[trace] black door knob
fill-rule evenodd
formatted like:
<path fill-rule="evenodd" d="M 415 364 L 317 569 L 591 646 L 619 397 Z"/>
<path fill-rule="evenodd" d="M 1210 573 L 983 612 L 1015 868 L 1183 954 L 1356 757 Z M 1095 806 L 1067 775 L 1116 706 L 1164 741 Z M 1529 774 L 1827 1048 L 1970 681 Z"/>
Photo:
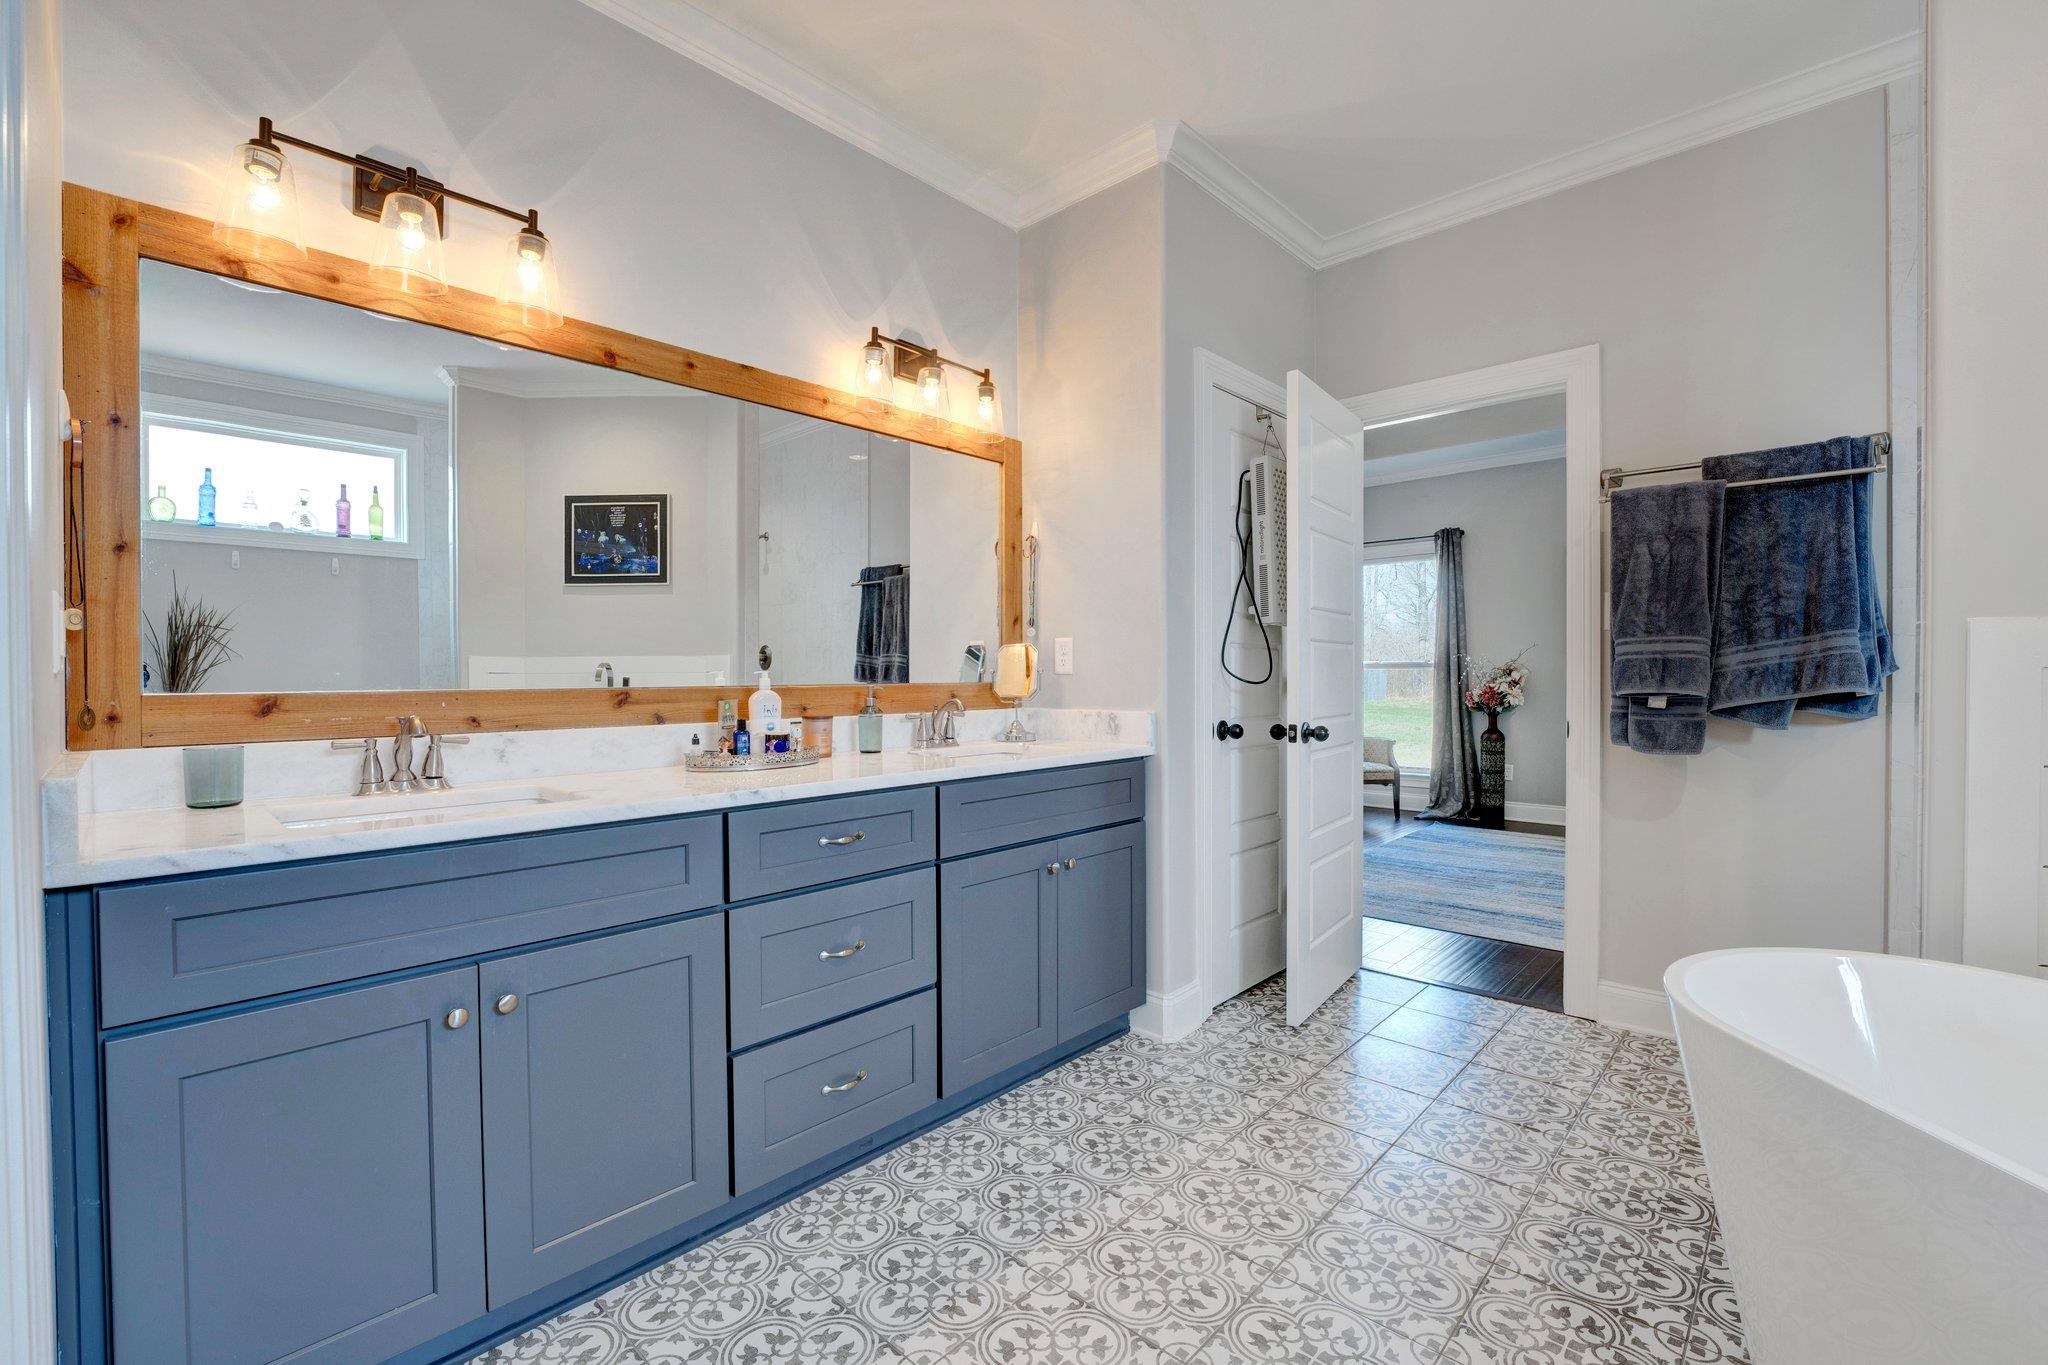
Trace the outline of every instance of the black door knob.
<path fill-rule="evenodd" d="M 1311 740 L 1318 742 L 1328 741 L 1329 735 L 1329 729 L 1325 726 L 1318 725 L 1304 728 L 1302 732 L 1304 742 Z"/>
<path fill-rule="evenodd" d="M 1295 727 L 1277 722 L 1269 728 L 1269 737 L 1276 741 L 1292 742 L 1295 737 Z"/>
<path fill-rule="evenodd" d="M 1220 741 L 1228 741 L 1242 738 L 1244 733 L 1243 725 L 1228 721 L 1218 721 L 1215 728 L 1216 737 Z"/>

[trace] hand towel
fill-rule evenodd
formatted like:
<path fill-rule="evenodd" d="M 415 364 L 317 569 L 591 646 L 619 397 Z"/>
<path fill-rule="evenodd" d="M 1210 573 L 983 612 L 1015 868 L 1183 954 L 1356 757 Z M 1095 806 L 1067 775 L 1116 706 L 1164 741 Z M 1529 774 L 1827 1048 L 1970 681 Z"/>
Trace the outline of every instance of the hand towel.
<path fill-rule="evenodd" d="M 1697 754 L 1704 749 L 1706 705 L 1712 675 L 1714 606 L 1717 588 L 1724 484 L 1714 479 L 1694 482 L 1616 490 L 1610 500 L 1611 673 L 1610 738 L 1613 743 L 1649 754 Z"/>
<path fill-rule="evenodd" d="M 863 567 L 859 576 L 861 594 L 854 681 L 861 683 L 901 683 L 909 681 L 908 656 L 909 605 L 908 566 L 900 564 Z"/>
<path fill-rule="evenodd" d="M 1722 552 L 1723 580 L 1716 613 L 1714 669 L 1708 704 L 1712 713 L 1773 730 L 1787 728 L 1795 709 L 1810 709 L 1857 718 L 1879 713 L 1884 679 L 1897 669 L 1882 609 L 1871 546 L 1872 497 L 1868 475 L 1728 490 Z M 1872 438 L 1863 436 L 1719 457 L 1702 462 L 1706 476 L 1735 482 L 1872 465 Z"/>

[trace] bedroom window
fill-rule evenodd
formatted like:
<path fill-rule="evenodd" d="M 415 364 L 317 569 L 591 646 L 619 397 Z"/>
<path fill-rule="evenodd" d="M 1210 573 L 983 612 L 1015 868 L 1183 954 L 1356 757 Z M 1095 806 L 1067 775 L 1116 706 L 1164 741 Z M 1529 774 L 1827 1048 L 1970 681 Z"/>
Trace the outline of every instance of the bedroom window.
<path fill-rule="evenodd" d="M 1436 719 L 1433 687 L 1437 582 L 1435 557 L 1424 556 L 1365 563 L 1362 582 L 1363 689 L 1362 704 L 1363 734 L 1393 739 L 1396 760 L 1405 771 L 1429 772 Z"/>

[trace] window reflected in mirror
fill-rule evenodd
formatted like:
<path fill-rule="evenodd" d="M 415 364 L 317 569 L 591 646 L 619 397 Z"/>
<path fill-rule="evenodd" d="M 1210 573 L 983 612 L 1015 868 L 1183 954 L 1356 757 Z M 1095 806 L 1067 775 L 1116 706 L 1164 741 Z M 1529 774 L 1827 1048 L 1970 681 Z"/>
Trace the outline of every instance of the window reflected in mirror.
<path fill-rule="evenodd" d="M 230 656 L 202 684 L 207 692 L 750 685 L 765 665 L 779 685 L 988 678 L 1000 636 L 998 537 L 1002 469 L 998 463 L 159 262 L 143 261 L 140 274 L 142 416 L 142 632 L 162 631 L 174 595 L 227 615 Z"/>

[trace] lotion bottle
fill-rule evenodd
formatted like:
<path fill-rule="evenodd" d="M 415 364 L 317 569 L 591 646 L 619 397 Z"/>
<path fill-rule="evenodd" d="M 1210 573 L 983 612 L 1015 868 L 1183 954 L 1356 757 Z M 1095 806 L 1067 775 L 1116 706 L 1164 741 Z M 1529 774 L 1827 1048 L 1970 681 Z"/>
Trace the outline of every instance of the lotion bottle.
<path fill-rule="evenodd" d="M 780 728 L 781 716 L 781 702 L 779 697 L 772 689 L 769 673 L 765 670 L 759 674 L 759 687 L 749 696 L 747 716 L 750 727 L 756 735 L 764 738 Z"/>
<path fill-rule="evenodd" d="M 883 715 L 877 703 L 874 686 L 870 684 L 864 705 L 855 717 L 857 749 L 862 753 L 880 753 L 882 748 Z"/>

